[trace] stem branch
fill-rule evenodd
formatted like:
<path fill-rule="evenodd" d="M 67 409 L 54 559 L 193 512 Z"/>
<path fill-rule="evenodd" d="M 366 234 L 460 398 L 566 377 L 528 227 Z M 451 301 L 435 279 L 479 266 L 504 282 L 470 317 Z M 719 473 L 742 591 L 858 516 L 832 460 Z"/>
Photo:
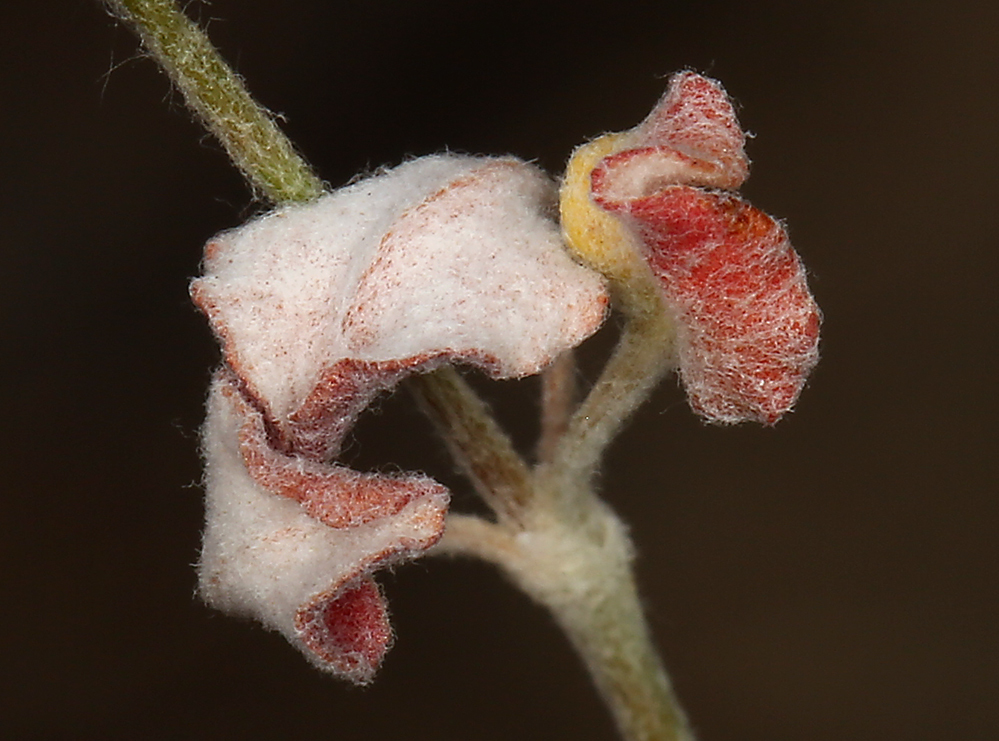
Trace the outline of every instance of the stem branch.
<path fill-rule="evenodd" d="M 544 464 L 553 460 L 559 441 L 566 432 L 574 410 L 576 399 L 576 366 L 574 353 L 572 349 L 564 352 L 547 368 L 542 372 L 541 415 L 541 431 L 537 447 L 537 459 Z"/>

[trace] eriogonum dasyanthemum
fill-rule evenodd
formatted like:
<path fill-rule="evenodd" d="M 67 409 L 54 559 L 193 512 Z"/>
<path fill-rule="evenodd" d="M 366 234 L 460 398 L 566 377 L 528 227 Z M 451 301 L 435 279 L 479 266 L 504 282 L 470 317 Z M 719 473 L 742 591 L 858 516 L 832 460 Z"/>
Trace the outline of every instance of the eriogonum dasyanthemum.
<path fill-rule="evenodd" d="M 345 436 L 370 400 L 409 374 L 429 371 L 447 362 L 471 363 L 495 378 L 532 375 L 597 329 L 608 305 L 602 278 L 569 258 L 549 214 L 554 197 L 552 183 L 534 167 L 517 160 L 440 155 L 421 158 L 356 183 L 307 205 L 282 208 L 212 240 L 205 249 L 204 275 L 192 284 L 192 293 L 223 345 L 224 364 L 213 383 L 203 441 L 206 460 L 207 522 L 200 568 L 200 592 L 210 604 L 232 613 L 248 615 L 283 633 L 319 666 L 362 684 L 371 679 L 392 639 L 383 597 L 371 576 L 377 568 L 418 555 L 440 539 L 449 497 L 445 487 L 420 474 L 389 475 L 354 471 L 335 462 Z"/>
<path fill-rule="evenodd" d="M 324 186 L 199 30 L 171 0 L 106 0 L 115 14 L 133 24 L 147 47 L 262 196 L 284 207 L 211 241 L 192 293 L 223 345 L 223 363 L 212 384 L 203 436 L 206 464 L 207 520 L 199 570 L 201 596 L 219 609 L 256 618 L 291 639 L 317 666 L 359 683 L 370 681 L 392 640 L 385 602 L 373 575 L 378 568 L 419 555 L 441 539 L 450 495 L 444 487 L 424 475 L 363 473 L 337 463 L 340 448 L 357 417 L 374 397 L 410 374 L 440 370 L 418 384 L 423 407 L 496 519 L 451 514 L 441 551 L 478 556 L 495 563 L 552 613 L 585 662 L 626 740 L 694 738 L 649 635 L 631 566 L 634 552 L 625 526 L 594 492 L 594 476 L 606 446 L 666 371 L 677 366 L 693 408 L 712 422 L 775 421 L 792 406 L 816 358 L 820 316 L 782 227 L 734 193 L 748 174 L 743 135 L 722 86 L 695 73 L 679 73 L 650 117 L 633 130 L 601 137 L 575 151 L 561 189 L 562 237 L 589 269 L 571 261 L 550 218 L 552 186 L 538 170 L 517 160 L 443 156 L 422 158 L 321 197 Z M 528 466 L 475 394 L 444 363 L 471 363 L 495 378 L 535 374 L 561 353 L 562 360 L 545 375 L 538 465 Z M 583 402 L 574 404 L 571 349 L 599 327 L 607 306 L 606 277 L 626 318 L 618 345 Z"/>
<path fill-rule="evenodd" d="M 726 93 L 719 83 L 690 71 L 674 75 L 666 93 L 644 122 L 628 132 L 603 136 L 578 149 L 570 163 L 562 191 L 562 221 L 567 240 L 581 258 L 610 277 L 626 293 L 637 288 L 636 274 L 648 268 L 675 323 L 677 364 L 692 407 L 710 422 L 733 423 L 750 420 L 772 425 L 792 407 L 818 358 L 820 313 L 808 289 L 803 268 L 780 223 L 745 201 L 735 191 L 748 176 L 749 163 L 743 149 L 745 138 Z"/>

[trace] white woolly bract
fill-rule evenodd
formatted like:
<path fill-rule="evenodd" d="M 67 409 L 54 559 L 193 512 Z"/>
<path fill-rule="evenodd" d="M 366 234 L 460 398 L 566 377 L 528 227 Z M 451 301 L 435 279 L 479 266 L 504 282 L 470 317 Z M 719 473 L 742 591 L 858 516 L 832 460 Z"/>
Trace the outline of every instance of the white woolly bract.
<path fill-rule="evenodd" d="M 430 370 L 450 360 L 475 364 L 497 378 L 532 374 L 597 330 L 609 302 L 601 278 L 568 258 L 549 214 L 553 186 L 536 168 L 516 160 L 441 155 L 419 159 L 362 181 L 306 205 L 283 208 L 217 237 L 206 246 L 203 277 L 192 283 L 192 296 L 208 317 L 223 346 L 225 365 L 213 385 L 203 443 L 206 461 L 207 521 L 200 571 L 202 596 L 217 608 L 255 618 L 286 635 L 318 666 L 360 683 L 370 680 L 392 638 L 383 597 L 370 577 L 375 568 L 420 554 L 442 536 L 448 490 L 425 476 L 362 474 L 331 461 L 356 417 L 373 398 L 408 374 Z"/>
<path fill-rule="evenodd" d="M 257 484 L 248 472 L 239 449 L 239 433 L 245 423 L 246 410 L 231 380 L 221 375 L 212 384 L 202 442 L 206 462 L 206 525 L 199 568 L 200 595 L 212 606 L 235 615 L 255 618 L 272 630 L 279 631 L 319 666 L 363 682 L 374 668 L 362 668 L 351 677 L 344 667 L 319 660 L 296 624 L 299 613 L 307 606 L 334 601 L 355 579 L 374 568 L 414 556 L 440 537 L 448 498 L 446 492 L 416 499 L 396 515 L 349 529 L 333 529 L 306 514 L 297 502 L 272 494 Z"/>
<path fill-rule="evenodd" d="M 537 372 L 563 350 L 580 342 L 600 325 L 607 302 L 600 277 L 574 263 L 564 251 L 556 225 L 548 217 L 553 187 L 538 169 L 517 160 L 441 155 L 418 159 L 338 191 L 308 205 L 283 208 L 218 237 L 206 247 L 205 274 L 191 286 L 196 300 L 209 316 L 224 345 L 227 360 L 275 419 L 281 420 L 302 404 L 324 370 L 343 358 L 380 362 L 434 353 L 466 354 L 488 362 L 488 370 L 496 376 L 520 376 Z"/>

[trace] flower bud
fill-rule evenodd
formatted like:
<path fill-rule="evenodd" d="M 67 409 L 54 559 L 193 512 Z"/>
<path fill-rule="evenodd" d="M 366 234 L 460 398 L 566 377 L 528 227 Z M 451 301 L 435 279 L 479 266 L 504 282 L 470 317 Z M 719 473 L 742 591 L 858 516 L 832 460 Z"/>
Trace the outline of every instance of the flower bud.
<path fill-rule="evenodd" d="M 748 162 L 743 151 L 744 138 L 727 95 L 718 83 L 687 71 L 674 76 L 666 94 L 646 120 L 629 132 L 604 136 L 578 149 L 571 161 L 562 190 L 563 231 L 571 247 L 583 260 L 605 273 L 625 296 L 643 286 L 641 276 L 650 272 L 675 325 L 678 371 L 694 410 L 713 423 L 735 423 L 750 420 L 772 425 L 792 407 L 818 357 L 820 313 L 808 289 L 803 268 L 781 224 L 732 193 L 748 176 Z"/>

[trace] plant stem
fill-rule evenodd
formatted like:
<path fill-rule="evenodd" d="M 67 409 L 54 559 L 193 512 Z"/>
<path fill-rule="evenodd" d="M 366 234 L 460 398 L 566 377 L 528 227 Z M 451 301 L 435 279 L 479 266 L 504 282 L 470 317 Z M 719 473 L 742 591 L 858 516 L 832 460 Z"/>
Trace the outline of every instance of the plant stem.
<path fill-rule="evenodd" d="M 523 460 L 516 452 L 509 438 L 496 422 L 488 407 L 453 367 L 446 366 L 431 373 L 412 377 L 410 381 L 421 408 L 435 425 L 459 468 L 473 484 L 477 492 L 494 511 L 502 524 L 516 528 L 522 524 L 525 508 L 530 497 L 530 472 Z"/>
<path fill-rule="evenodd" d="M 561 603 L 559 594 L 554 596 L 556 618 L 585 662 L 597 687 L 613 714 L 623 738 L 629 741 L 690 741 L 693 737 L 650 637 L 632 573 L 629 540 L 615 517 L 608 512 L 604 515 L 609 521 L 610 538 L 585 545 L 577 543 L 573 547 L 589 556 L 589 573 L 580 575 L 582 582 L 571 585 L 574 599 Z"/>
<path fill-rule="evenodd" d="M 551 463 L 543 468 L 543 475 L 549 477 L 548 489 L 571 496 L 576 492 L 589 490 L 588 483 L 599 464 L 606 447 L 670 368 L 673 362 L 674 328 L 661 304 L 657 303 L 649 307 L 626 307 L 626 322 L 619 342 L 596 383 L 574 414 L 551 459 Z"/>
<path fill-rule="evenodd" d="M 571 609 L 564 610 L 556 617 L 587 666 L 597 687 L 614 716 L 623 738 L 629 741 L 690 741 L 693 737 L 655 648 L 652 644 L 632 576 L 629 569 L 605 585 L 609 588 Z"/>
<path fill-rule="evenodd" d="M 553 460 L 559 442 L 567 430 L 575 408 L 576 398 L 576 364 L 573 349 L 564 352 L 547 368 L 542 372 L 541 413 L 541 430 L 537 446 L 537 457 L 539 462 L 547 463 Z"/>
<path fill-rule="evenodd" d="M 596 686 L 612 714 L 624 741 L 691 741 L 693 737 L 651 639 L 633 579 L 631 542 L 620 520 L 595 496 L 576 498 L 584 507 L 569 524 L 548 508 L 536 509 L 524 530 L 513 532 L 501 525 L 484 522 L 476 516 L 449 515 L 447 532 L 435 551 L 440 554 L 471 555 L 499 565 L 518 586 L 550 611 L 588 668 Z"/>
<path fill-rule="evenodd" d="M 148 51 L 160 64 L 183 95 L 187 104 L 220 141 L 233 161 L 249 180 L 257 192 L 276 204 L 314 200 L 323 193 L 323 184 L 277 126 L 271 114 L 253 99 L 240 79 L 221 57 L 201 29 L 181 12 L 174 0 L 105 0 L 113 13 L 133 26 Z"/>

